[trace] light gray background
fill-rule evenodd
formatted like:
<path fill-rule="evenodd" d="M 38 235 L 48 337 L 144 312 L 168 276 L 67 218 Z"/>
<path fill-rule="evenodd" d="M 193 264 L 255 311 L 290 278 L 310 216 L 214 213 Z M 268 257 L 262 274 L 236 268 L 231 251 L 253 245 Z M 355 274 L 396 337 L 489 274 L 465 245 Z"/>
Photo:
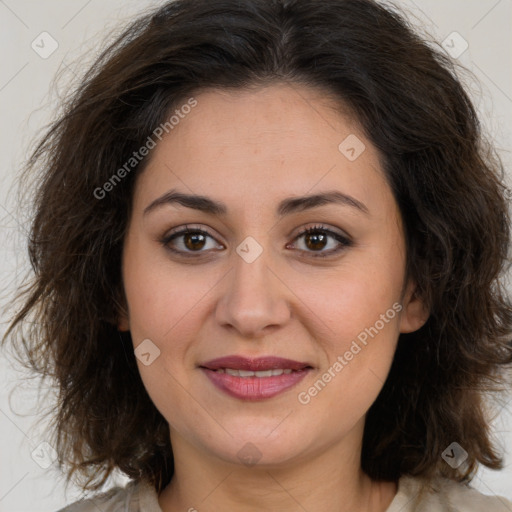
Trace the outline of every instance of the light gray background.
<path fill-rule="evenodd" d="M 2 309 L 1 335 L 4 331 L 9 312 L 5 310 L 14 287 L 27 268 L 24 237 L 27 226 L 22 213 L 18 212 L 13 181 L 33 139 L 44 127 L 58 102 L 58 93 L 97 53 L 99 41 L 104 39 L 109 30 L 117 27 L 143 8 L 163 3 L 158 1 L 84 0 L 0 0 L 0 36 L 2 63 L 0 70 L 1 145 L 0 156 L 2 178 L 0 184 L 0 302 Z M 440 43 L 456 31 L 470 46 L 457 60 L 475 73 L 477 80 L 467 84 L 486 127 L 498 148 L 510 174 L 511 164 L 512 76 L 512 0 L 400 0 L 395 3 L 406 8 L 414 23 L 431 34 Z M 22 375 L 14 370 L 2 354 L 0 358 L 0 512 L 25 512 L 54 511 L 80 497 L 80 492 L 72 487 L 65 497 L 62 481 L 54 467 L 44 469 L 30 456 L 34 449 L 41 450 L 40 443 L 45 441 L 43 423 L 34 415 L 36 404 L 46 402 L 36 394 L 33 384 L 21 380 Z M 480 469 L 472 484 L 484 494 L 500 494 L 512 499 L 512 401 L 497 403 L 498 414 L 492 426 L 501 447 L 506 451 L 504 472 L 495 472 Z M 47 31 L 58 43 L 58 49 L 45 60 L 31 48 L 32 41 L 40 41 L 40 33 Z M 57 89 L 51 87 L 57 72 L 64 73 Z"/>

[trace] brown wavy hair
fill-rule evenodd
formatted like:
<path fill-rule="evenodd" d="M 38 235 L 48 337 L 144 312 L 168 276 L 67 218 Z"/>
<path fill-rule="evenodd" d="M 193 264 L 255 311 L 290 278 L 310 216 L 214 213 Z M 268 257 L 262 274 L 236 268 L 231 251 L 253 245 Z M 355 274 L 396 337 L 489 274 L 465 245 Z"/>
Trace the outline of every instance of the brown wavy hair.
<path fill-rule="evenodd" d="M 283 82 L 315 87 L 349 107 L 382 158 L 384 171 L 403 218 L 407 248 L 407 272 L 431 313 L 427 323 L 417 332 L 401 335 L 389 376 L 366 417 L 361 462 L 363 470 L 374 480 L 397 480 L 401 475 L 444 476 L 461 481 L 471 480 L 479 463 L 497 470 L 504 464 L 492 441 L 487 394 L 505 391 L 512 362 L 512 308 L 502 280 L 508 265 L 510 222 L 502 161 L 483 134 L 474 108 L 457 74 L 458 67 L 436 45 L 417 32 L 397 9 L 367 0 L 176 0 L 137 18 L 97 59 L 64 104 L 62 112 L 39 141 L 20 177 L 23 190 L 34 179 L 30 206 L 33 211 L 28 250 L 34 274 L 15 297 L 22 303 L 2 341 L 9 337 L 19 356 L 35 373 L 54 381 L 59 396 L 52 431 L 61 469 L 66 468 L 67 480 L 79 475 L 83 489 L 99 490 L 116 467 L 133 479 L 148 479 L 159 492 L 171 479 L 174 467 L 168 424 L 150 400 L 139 375 L 129 332 L 118 332 L 116 325 L 119 312 L 126 310 L 121 271 L 122 246 L 130 213 L 135 176 L 146 166 L 148 155 L 101 200 L 93 192 L 107 182 L 183 100 L 209 88 L 237 89 Z M 465 465 L 452 470 L 440 454 L 455 440 L 469 453 Z"/>

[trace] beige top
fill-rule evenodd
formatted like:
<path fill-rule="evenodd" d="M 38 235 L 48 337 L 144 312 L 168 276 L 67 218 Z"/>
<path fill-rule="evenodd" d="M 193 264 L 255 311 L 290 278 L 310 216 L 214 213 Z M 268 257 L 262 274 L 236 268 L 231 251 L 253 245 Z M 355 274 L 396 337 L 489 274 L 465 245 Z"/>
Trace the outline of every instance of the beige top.
<path fill-rule="evenodd" d="M 423 486 L 421 478 L 406 476 L 402 476 L 398 483 L 398 491 L 386 512 L 512 512 L 512 502 L 500 496 L 488 496 L 480 493 L 472 487 L 444 478 L 438 478 L 431 488 Z M 125 488 L 116 487 L 95 497 L 73 503 L 59 512 L 161 512 L 156 491 L 148 483 L 131 481 Z M 201 510 L 201 503 L 193 503 L 189 510 Z"/>

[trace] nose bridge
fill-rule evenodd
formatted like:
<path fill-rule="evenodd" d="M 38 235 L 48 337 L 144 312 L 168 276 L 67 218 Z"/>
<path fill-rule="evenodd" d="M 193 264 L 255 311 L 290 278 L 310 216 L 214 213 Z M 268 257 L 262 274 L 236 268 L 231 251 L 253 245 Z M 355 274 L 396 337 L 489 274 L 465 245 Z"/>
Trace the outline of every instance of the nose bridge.
<path fill-rule="evenodd" d="M 256 336 L 270 326 L 280 325 L 287 321 L 290 315 L 284 287 L 275 274 L 271 249 L 260 244 L 248 236 L 237 248 L 233 255 L 233 269 L 228 278 L 216 311 L 217 321 L 224 326 L 231 325 L 245 336 Z"/>

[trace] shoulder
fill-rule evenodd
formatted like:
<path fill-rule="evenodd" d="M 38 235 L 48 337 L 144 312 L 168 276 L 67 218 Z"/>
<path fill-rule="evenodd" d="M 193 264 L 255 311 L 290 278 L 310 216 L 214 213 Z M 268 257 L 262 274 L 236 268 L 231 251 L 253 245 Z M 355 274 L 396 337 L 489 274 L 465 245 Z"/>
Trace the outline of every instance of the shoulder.
<path fill-rule="evenodd" d="M 159 505 L 156 491 L 147 482 L 141 482 L 131 481 L 124 487 L 115 487 L 105 492 L 99 493 L 92 497 L 75 502 L 56 512 L 142 512 L 161 512 Z"/>
<path fill-rule="evenodd" d="M 431 482 L 427 482 L 420 477 L 402 476 L 399 481 L 398 492 L 386 512 L 457 512 L 461 511 L 468 512 L 512 512 L 512 502 L 505 497 L 493 495 L 484 495 L 469 485 L 445 478 L 439 477 Z"/>

